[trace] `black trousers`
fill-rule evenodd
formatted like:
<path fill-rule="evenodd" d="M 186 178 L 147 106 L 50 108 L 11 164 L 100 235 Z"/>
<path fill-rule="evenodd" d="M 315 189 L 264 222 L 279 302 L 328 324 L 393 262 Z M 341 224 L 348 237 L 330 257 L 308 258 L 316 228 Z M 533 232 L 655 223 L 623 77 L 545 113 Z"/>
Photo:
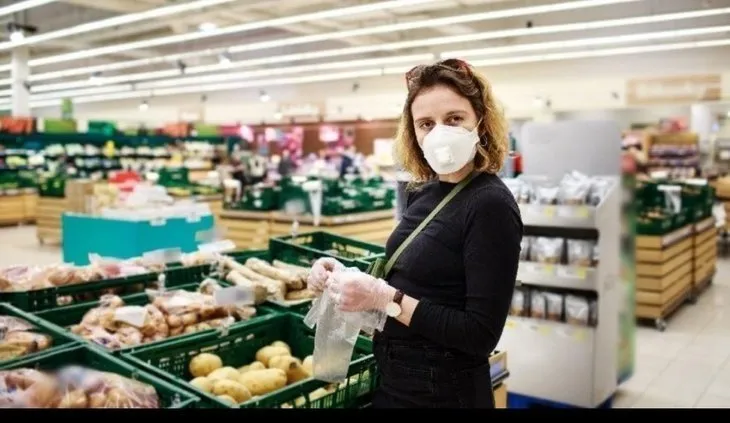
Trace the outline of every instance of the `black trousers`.
<path fill-rule="evenodd" d="M 494 398 L 488 358 L 473 357 L 429 344 L 410 341 L 388 339 L 378 332 L 374 339 L 374 353 L 378 366 L 380 383 L 374 395 L 372 404 L 372 408 L 494 408 Z"/>

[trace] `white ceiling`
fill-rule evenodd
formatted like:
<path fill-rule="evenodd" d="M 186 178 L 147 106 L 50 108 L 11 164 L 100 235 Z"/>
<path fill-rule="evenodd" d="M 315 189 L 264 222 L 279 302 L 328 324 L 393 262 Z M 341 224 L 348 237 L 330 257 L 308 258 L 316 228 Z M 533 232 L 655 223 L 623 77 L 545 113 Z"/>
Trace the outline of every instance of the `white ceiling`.
<path fill-rule="evenodd" d="M 650 49 L 672 44 L 713 41 L 719 43 L 723 52 L 730 53 L 730 0 L 637 0 L 571 10 L 478 20 L 466 23 L 442 25 L 431 24 L 415 29 L 387 31 L 363 36 L 333 37 L 321 36 L 319 41 L 291 43 L 287 46 L 266 46 L 279 40 L 377 27 L 485 12 L 506 11 L 527 7 L 594 2 L 599 0 L 423 0 L 413 5 L 286 24 L 273 22 L 260 28 L 232 31 L 243 24 L 318 12 L 386 2 L 382 0 L 230 0 L 222 4 L 154 19 L 150 19 L 30 44 L 31 74 L 28 80 L 33 102 L 42 106 L 67 95 L 79 99 L 90 96 L 129 98 L 141 92 L 157 95 L 174 94 L 179 88 L 188 93 L 222 90 L 240 83 L 255 87 L 256 81 L 274 78 L 326 78 L 330 74 L 344 78 L 353 73 L 405 67 L 433 59 L 430 55 L 453 51 L 469 60 L 492 60 L 521 61 L 526 56 L 636 47 Z M 59 0 L 0 18 L 0 22 L 13 22 L 36 27 L 38 32 L 27 37 L 46 35 L 83 24 L 201 0 Z M 0 91 L 0 105 L 8 102 L 12 45 L 0 41 Z M 724 9 L 725 13 L 709 16 L 631 24 L 615 20 Z M 375 46 L 415 40 L 433 40 L 410 46 L 402 44 L 384 52 Z M 588 41 L 581 44 L 545 44 L 544 48 L 527 45 L 605 37 L 603 41 Z M 590 29 L 558 29 L 558 24 L 592 24 Z M 148 40 L 160 40 L 155 47 L 116 47 L 135 42 L 149 45 Z M 361 46 L 363 53 L 320 53 Z M 597 29 L 595 23 L 608 20 L 623 23 Z M 510 47 L 477 54 L 463 50 Z M 200 24 L 214 24 L 217 29 L 210 32 L 200 31 Z M 0 0 L 0 12 L 4 6 L 23 2 L 19 0 Z M 82 53 L 102 47 L 118 51 L 112 52 Z M 312 59 L 291 56 L 300 53 L 320 54 Z M 183 42 L 165 42 L 169 37 L 188 38 Z M 221 55 L 232 60 L 228 66 L 220 65 Z M 482 40 L 468 41 L 463 38 L 481 36 Z M 305 67 L 314 64 L 326 64 L 320 68 Z M 350 63 L 361 59 L 377 59 L 366 62 Z M 632 56 L 616 55 L 618 61 Z M 102 78 L 90 81 L 92 74 Z M 436 41 L 447 36 L 456 38 Z"/>

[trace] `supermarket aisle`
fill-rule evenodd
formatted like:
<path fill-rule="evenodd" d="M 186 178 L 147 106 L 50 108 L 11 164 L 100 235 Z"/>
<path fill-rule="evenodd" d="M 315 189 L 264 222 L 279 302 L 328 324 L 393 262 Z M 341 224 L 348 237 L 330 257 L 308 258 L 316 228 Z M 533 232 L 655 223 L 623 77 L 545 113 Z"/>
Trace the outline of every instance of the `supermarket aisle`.
<path fill-rule="evenodd" d="M 667 330 L 662 333 L 648 327 L 639 327 L 637 334 L 637 363 L 635 375 L 621 387 L 615 402 L 615 407 L 730 407 L 730 258 L 718 261 L 718 271 L 713 285 L 699 297 L 697 304 L 684 306 L 669 320 Z M 61 259 L 59 247 L 39 247 L 35 237 L 35 226 L 0 228 L 0 265 L 58 263 Z"/>
<path fill-rule="evenodd" d="M 637 334 L 637 365 L 634 377 L 621 386 L 614 407 L 644 407 L 665 408 L 688 407 L 717 407 L 730 408 L 730 307 L 730 259 L 720 259 L 718 261 L 718 270 L 713 283 L 699 298 L 697 304 L 683 306 L 668 322 L 668 329 L 663 333 L 647 327 L 640 327 Z"/>

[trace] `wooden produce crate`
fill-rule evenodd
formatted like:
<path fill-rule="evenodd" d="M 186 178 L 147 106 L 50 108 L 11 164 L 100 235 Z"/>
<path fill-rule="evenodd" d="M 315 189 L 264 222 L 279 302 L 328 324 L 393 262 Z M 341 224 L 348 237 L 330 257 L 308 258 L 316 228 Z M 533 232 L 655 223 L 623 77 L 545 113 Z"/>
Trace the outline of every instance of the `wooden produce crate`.
<path fill-rule="evenodd" d="M 507 408 L 507 387 L 506 383 L 500 383 L 494 390 L 495 408 L 502 409 Z"/>
<path fill-rule="evenodd" d="M 378 211 L 348 214 L 337 216 L 321 216 L 319 226 L 315 226 L 313 217 L 308 215 L 296 217 L 299 224 L 297 232 L 302 233 L 317 231 L 324 231 L 343 236 L 377 244 L 384 245 L 396 225 L 394 209 Z M 280 212 L 272 212 L 271 237 L 283 236 L 291 234 L 294 217 Z"/>
<path fill-rule="evenodd" d="M 67 202 L 65 198 L 44 197 L 39 197 L 36 209 L 37 216 L 36 220 L 37 238 L 40 244 L 51 243 L 60 244 L 62 239 L 61 226 L 61 216 L 66 210 L 67 206 Z"/>
<path fill-rule="evenodd" d="M 694 276 L 694 225 L 688 225 L 677 230 L 661 236 L 650 236 L 640 235 L 636 237 L 636 317 L 640 319 L 653 319 L 657 329 L 664 331 L 666 327 L 665 319 L 669 316 L 691 296 Z"/>
<path fill-rule="evenodd" d="M 222 210 L 216 223 L 224 231 L 223 237 L 230 240 L 235 243 L 237 249 L 267 249 L 270 236 L 271 216 L 271 212 L 242 211 Z"/>
<path fill-rule="evenodd" d="M 33 193 L 20 191 L 12 193 L 4 193 L 0 194 L 0 226 L 13 225 L 24 223 L 28 223 L 34 221 L 36 217 L 36 201 L 37 195 L 34 191 Z"/>
<path fill-rule="evenodd" d="M 710 284 L 715 275 L 717 258 L 717 231 L 715 217 L 710 217 L 695 224 L 693 229 L 693 297 L 695 297 Z"/>

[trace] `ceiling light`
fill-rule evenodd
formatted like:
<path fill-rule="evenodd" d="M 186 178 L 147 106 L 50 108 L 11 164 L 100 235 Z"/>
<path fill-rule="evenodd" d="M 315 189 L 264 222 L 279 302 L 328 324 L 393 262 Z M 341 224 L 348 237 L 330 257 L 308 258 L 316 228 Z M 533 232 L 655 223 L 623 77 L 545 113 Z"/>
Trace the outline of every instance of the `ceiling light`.
<path fill-rule="evenodd" d="M 82 34 L 103 29 L 115 27 L 152 19 L 158 19 L 163 17 L 201 9 L 222 4 L 229 3 L 236 0 L 199 0 L 186 3 L 178 4 L 150 9 L 137 13 L 131 13 L 91 22 L 85 23 L 62 29 L 28 37 L 22 40 L 0 43 L 0 51 L 8 50 L 21 45 L 31 45 L 75 35 Z"/>
<path fill-rule="evenodd" d="M 217 29 L 213 31 L 188 33 L 180 34 L 89 49 L 46 57 L 33 60 L 31 65 L 39 66 L 65 62 L 147 48 L 187 42 L 200 39 L 250 31 L 271 27 L 284 26 L 307 21 L 331 19 L 340 17 L 385 10 L 438 1 L 436 0 L 388 0 L 383 2 L 363 4 L 356 6 L 332 9 L 298 15 L 281 17 L 272 19 L 245 23 Z M 637 0 L 610 0 L 614 2 L 624 2 Z M 610 1 L 608 0 L 587 0 L 591 1 Z"/>
<path fill-rule="evenodd" d="M 29 0 L 25 1 L 16 1 L 12 3 L 15 3 L 7 6 L 0 7 L 0 16 L 10 15 L 15 13 L 58 1 L 59 0 Z"/>
<path fill-rule="evenodd" d="M 203 32 L 210 32 L 214 31 L 218 28 L 217 24 L 210 22 L 203 22 L 205 23 L 201 23 L 198 27 L 199 30 Z"/>
<path fill-rule="evenodd" d="M 250 80 L 238 82 L 169 88 L 154 90 L 146 90 L 106 94 L 74 98 L 74 102 L 80 104 L 101 102 L 155 96 L 164 96 L 243 89 L 261 86 L 280 86 L 353 79 L 382 76 L 384 74 L 401 74 L 407 71 L 409 66 L 396 67 L 361 70 L 357 71 L 314 75 L 310 76 L 261 80 Z M 607 57 L 625 55 L 684 50 L 692 49 L 730 46 L 730 38 L 721 40 L 703 41 L 669 44 L 641 46 L 596 50 L 588 50 L 565 53 L 548 54 L 486 60 L 472 63 L 475 67 L 484 67 L 520 63 L 534 63 L 546 61 L 555 61 L 599 57 Z M 31 101 L 31 108 L 56 106 L 60 104 L 61 99 L 52 99 L 41 101 Z M 0 105 L 6 109 L 10 107 L 9 103 L 4 103 Z"/>
<path fill-rule="evenodd" d="M 22 30 L 15 30 L 10 33 L 9 39 L 10 37 L 11 42 L 17 42 L 21 41 L 25 38 L 24 34 Z"/>
<path fill-rule="evenodd" d="M 260 97 L 260 101 L 264 102 L 268 102 L 270 100 L 270 96 L 264 91 L 261 91 L 260 94 L 259 99 Z"/>
<path fill-rule="evenodd" d="M 147 101 L 145 100 L 140 103 L 139 108 L 140 111 L 145 111 L 149 109 L 149 105 Z"/>
<path fill-rule="evenodd" d="M 522 28 L 453 36 L 437 37 L 432 38 L 325 50 L 265 57 L 232 63 L 230 67 L 241 68 L 280 63 L 393 50 L 451 44 L 527 35 L 557 33 L 588 30 L 673 21 L 677 20 L 698 18 L 726 14 L 730 14 L 730 8 L 715 9 L 636 17 L 537 27 L 529 29 Z M 142 59 L 43 73 L 30 74 L 29 81 L 48 80 L 86 74 L 97 71 L 111 71 L 171 62 L 185 58 L 220 54 L 220 49 L 210 49 L 200 51 L 176 54 L 149 59 Z M 249 44 L 244 48 L 248 51 L 299 44 L 310 36 L 304 36 Z M 126 74 L 116 78 L 114 82 L 120 82 L 160 78 L 167 76 L 157 71 L 132 74 Z M 221 64 L 214 64 L 191 67 L 187 69 L 187 74 L 210 72 L 221 70 Z M 408 24 L 420 23 L 421 27 L 427 27 L 433 20 L 417 21 Z M 13 81 L 9 78 L 0 80 L 0 85 L 8 85 Z M 66 84 L 77 84 L 74 86 L 83 86 L 80 81 L 73 81 Z M 340 36 L 342 31 L 323 35 Z M 395 30 L 392 24 L 385 26 Z M 29 63 L 33 67 L 33 59 Z M 7 70 L 1 66 L 1 70 Z"/>

